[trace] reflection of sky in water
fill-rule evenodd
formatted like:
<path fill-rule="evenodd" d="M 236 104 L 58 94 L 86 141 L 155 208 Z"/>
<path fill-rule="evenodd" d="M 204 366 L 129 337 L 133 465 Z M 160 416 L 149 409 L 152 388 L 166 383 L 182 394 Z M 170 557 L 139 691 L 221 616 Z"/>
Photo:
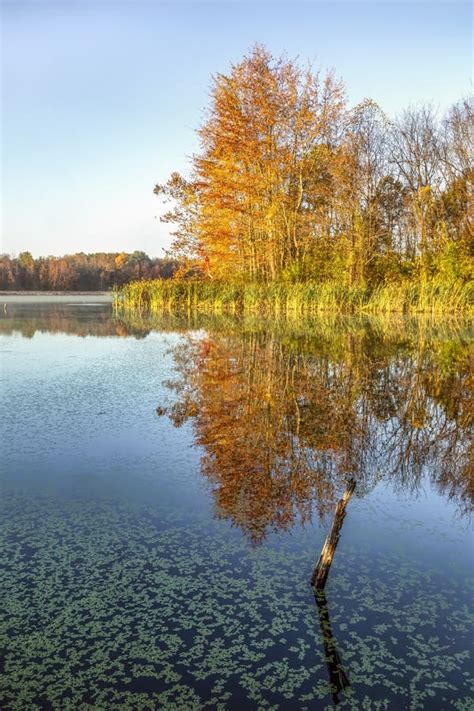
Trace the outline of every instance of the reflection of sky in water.
<path fill-rule="evenodd" d="M 162 383 L 174 372 L 169 348 L 177 343 L 178 335 L 153 333 L 144 338 L 98 338 L 36 333 L 34 337 L 0 336 L 2 366 L 0 439 L 2 443 L 1 516 L 2 550 L 0 582 L 5 593 L 7 614 L 0 625 L 7 635 L 2 708 L 80 708 L 87 700 L 98 708 L 145 708 L 160 704 L 169 708 L 307 708 L 331 707 L 317 613 L 308 583 L 329 523 L 272 534 L 257 548 L 229 521 L 215 519 L 209 486 L 199 474 L 200 451 L 192 446 L 191 424 L 175 430 L 167 418 L 157 418 L 155 407 L 173 398 Z M 472 540 L 466 517 L 426 481 L 416 496 L 381 481 L 367 496 L 352 498 L 326 591 L 332 627 L 353 690 L 341 705 L 348 708 L 470 709 L 470 602 L 472 594 Z"/>
<path fill-rule="evenodd" d="M 177 468 L 181 468 L 184 477 L 197 456 L 190 447 L 190 439 L 183 433 L 177 433 L 167 422 L 156 417 L 155 410 L 163 379 L 170 375 L 170 362 L 166 355 L 170 342 L 176 339 L 169 335 L 164 339 L 154 333 L 141 342 L 130 339 L 78 339 L 73 336 L 36 334 L 31 341 L 15 336 L 13 348 L 3 356 L 5 384 L 2 390 L 2 399 L 9 414 L 2 422 L 3 436 L 9 465 L 8 472 L 42 481 L 45 475 L 57 483 L 82 476 L 118 478 L 128 477 L 131 496 L 137 479 L 158 478 L 175 478 Z M 35 460 L 35 470 L 31 471 L 31 456 Z M 38 477 L 38 465 L 45 469 Z"/>

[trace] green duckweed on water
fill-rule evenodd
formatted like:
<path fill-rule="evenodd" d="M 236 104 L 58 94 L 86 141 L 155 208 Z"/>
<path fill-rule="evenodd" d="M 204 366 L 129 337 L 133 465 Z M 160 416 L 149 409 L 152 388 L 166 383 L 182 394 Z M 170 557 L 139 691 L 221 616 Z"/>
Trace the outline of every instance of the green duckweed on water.
<path fill-rule="evenodd" d="M 3 597 L 2 642 L 5 658 L 2 679 L 2 709 L 95 709 L 308 708 L 331 708 L 317 613 L 308 580 L 316 556 L 309 533 L 300 542 L 278 539 L 264 548 L 251 548 L 237 532 L 196 516 L 194 521 L 184 520 L 175 512 L 86 500 L 59 504 L 54 500 L 13 494 L 3 498 L 1 572 Z M 430 699 L 445 700 L 446 708 L 467 709 L 472 667 L 469 652 L 472 617 L 467 607 L 474 588 L 472 579 L 462 587 L 458 577 L 416 568 L 404 554 L 383 555 L 368 563 L 363 548 L 346 545 L 340 552 L 327 592 L 332 627 L 352 684 L 341 704 L 343 708 L 392 709 L 397 700 L 410 698 L 410 709 L 430 708 Z M 458 697 L 461 680 L 466 692 L 465 703 Z"/>

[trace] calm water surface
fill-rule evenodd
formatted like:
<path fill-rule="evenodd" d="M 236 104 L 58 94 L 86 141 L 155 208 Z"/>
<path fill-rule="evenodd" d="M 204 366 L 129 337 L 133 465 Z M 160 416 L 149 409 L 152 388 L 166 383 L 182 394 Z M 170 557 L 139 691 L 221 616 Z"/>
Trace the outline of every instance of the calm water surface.
<path fill-rule="evenodd" d="M 0 577 L 0 709 L 330 709 L 473 709 L 472 648 L 473 547 L 469 513 L 472 505 L 472 398 L 469 380 L 473 335 L 466 323 L 329 319 L 306 322 L 272 322 L 226 318 L 114 318 L 109 305 L 9 304 L 0 321 L 1 380 Z M 351 479 L 356 482 L 324 594 L 315 598 L 309 582 L 338 501 Z"/>

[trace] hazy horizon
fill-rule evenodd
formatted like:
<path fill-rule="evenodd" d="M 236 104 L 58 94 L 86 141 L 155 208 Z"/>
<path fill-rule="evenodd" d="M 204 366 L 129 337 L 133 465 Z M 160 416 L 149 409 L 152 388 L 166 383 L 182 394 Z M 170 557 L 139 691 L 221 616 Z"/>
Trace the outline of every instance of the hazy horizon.
<path fill-rule="evenodd" d="M 283 52 L 334 70 L 345 82 L 350 105 L 371 96 L 391 117 L 411 103 L 431 100 L 442 111 L 471 90 L 472 11 L 469 2 L 298 3 L 276 2 L 205 3 L 103 2 L 3 2 L 2 162 L 3 206 L 1 253 L 31 252 L 34 257 L 82 252 L 113 252 L 142 250 L 151 256 L 160 256 L 169 243 L 168 227 L 159 222 L 159 201 L 153 194 L 154 183 L 165 181 L 172 170 L 186 171 L 188 157 L 197 147 L 195 132 L 207 103 L 211 74 L 225 72 L 258 41 L 277 55 Z"/>

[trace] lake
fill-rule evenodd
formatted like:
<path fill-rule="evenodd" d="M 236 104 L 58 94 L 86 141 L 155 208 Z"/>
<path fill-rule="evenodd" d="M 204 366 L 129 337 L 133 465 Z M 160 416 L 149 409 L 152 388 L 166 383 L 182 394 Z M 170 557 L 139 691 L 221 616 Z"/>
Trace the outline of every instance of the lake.
<path fill-rule="evenodd" d="M 8 709 L 331 709 L 472 709 L 474 703 L 472 653 L 474 576 L 471 516 L 473 498 L 472 385 L 473 330 L 466 322 L 367 318 L 271 319 L 210 315 L 116 316 L 108 303 L 94 303 L 9 303 L 0 320 L 1 390 L 0 566 L 1 614 L 0 708 Z M 309 584 L 340 499 L 353 486 L 325 589 L 316 595 Z"/>

